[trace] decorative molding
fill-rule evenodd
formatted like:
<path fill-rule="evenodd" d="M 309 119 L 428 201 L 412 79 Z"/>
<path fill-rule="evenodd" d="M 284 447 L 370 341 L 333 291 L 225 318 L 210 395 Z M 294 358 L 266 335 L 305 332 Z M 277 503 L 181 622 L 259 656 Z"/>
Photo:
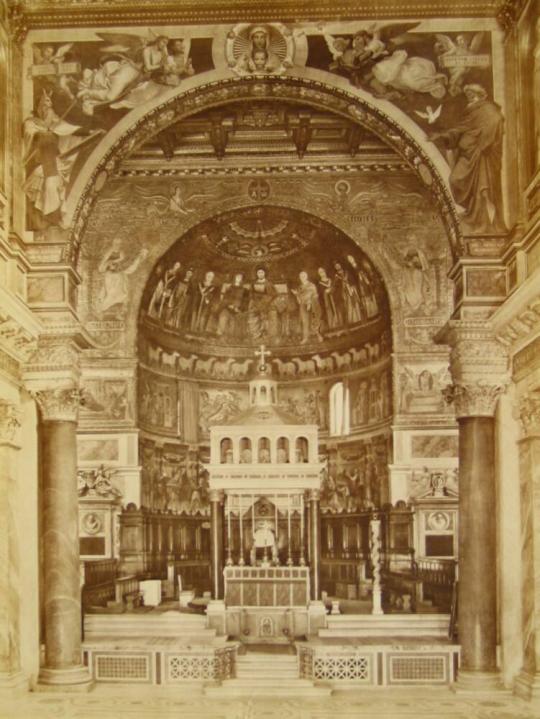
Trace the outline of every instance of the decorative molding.
<path fill-rule="evenodd" d="M 270 161 L 265 164 L 240 166 L 226 166 L 215 164 L 210 164 L 206 167 L 199 167 L 184 165 L 163 167 L 162 162 L 158 167 L 138 161 L 137 166 L 130 166 L 129 162 L 124 163 L 112 176 L 116 178 L 121 177 L 199 177 L 244 176 L 301 175 L 308 175 L 315 172 L 330 175 L 340 172 L 381 173 L 396 172 L 411 172 L 410 165 L 397 159 L 394 161 L 370 161 L 339 163 L 334 162 L 322 163 L 291 163 L 287 161 L 276 162 L 274 166 Z"/>
<path fill-rule="evenodd" d="M 205 2 L 163 0 L 116 0 L 112 2 L 104 0 L 24 0 L 17 3 L 29 28 L 72 27 L 115 25 L 137 25 L 152 26 L 185 23 L 193 24 L 253 22 L 274 21 L 278 18 L 283 22 L 326 20 L 337 16 L 342 20 L 355 18 L 374 19 L 421 17 L 495 17 L 502 0 L 454 0 L 450 3 L 446 0 L 417 0 L 406 3 L 395 0 L 316 0 L 307 4 L 291 0 L 274 0 L 262 3 L 251 0 L 205 0 Z"/>
<path fill-rule="evenodd" d="M 522 11 L 527 3 L 527 0 L 505 0 L 496 15 L 497 20 L 499 24 L 506 33 L 509 33 L 518 21 Z"/>
<path fill-rule="evenodd" d="M 28 357 L 35 351 L 37 344 L 35 337 L 26 329 L 11 315 L 0 312 L 0 349 L 20 363 L 27 361 Z"/>
<path fill-rule="evenodd" d="M 14 42 L 15 45 L 22 45 L 26 38 L 29 28 L 29 20 L 28 15 L 24 6 L 26 4 L 20 0 L 11 0 L 8 4 L 8 21 L 9 33 Z"/>
<path fill-rule="evenodd" d="M 39 405 L 42 415 L 43 421 L 69 421 L 76 422 L 78 417 L 78 411 L 79 407 L 84 401 L 82 392 L 77 387 L 56 387 L 56 388 L 37 390 L 30 390 L 31 395 Z"/>
<path fill-rule="evenodd" d="M 20 419 L 21 413 L 19 406 L 16 403 L 2 400 L 0 400 L 0 444 L 19 444 L 19 438 L 21 423 Z"/>
<path fill-rule="evenodd" d="M 529 392 L 521 397 L 519 403 L 519 416 L 525 438 L 536 436 L 540 437 L 540 392 Z"/>
<path fill-rule="evenodd" d="M 540 297 L 532 301 L 502 328 L 497 334 L 497 339 L 504 345 L 509 347 L 530 335 L 536 329 L 540 329 Z"/>
<path fill-rule="evenodd" d="M 61 337 L 45 337 L 40 339 L 37 347 L 29 356 L 25 368 L 25 372 L 44 371 L 54 371 L 67 370 L 71 373 L 76 369 L 77 376 L 79 371 L 78 368 L 79 354 L 74 343 Z"/>

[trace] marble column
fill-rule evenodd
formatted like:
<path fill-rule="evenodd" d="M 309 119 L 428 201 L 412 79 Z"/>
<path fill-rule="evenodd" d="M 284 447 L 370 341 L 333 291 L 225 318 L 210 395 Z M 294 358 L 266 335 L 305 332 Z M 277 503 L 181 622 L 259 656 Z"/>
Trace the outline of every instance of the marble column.
<path fill-rule="evenodd" d="M 309 512 L 310 552 L 310 572 L 311 598 L 314 602 L 320 600 L 321 595 L 320 580 L 321 540 L 320 498 L 320 494 L 319 490 L 311 490 L 309 494 Z"/>
<path fill-rule="evenodd" d="M 18 539 L 14 522 L 17 472 L 17 456 L 20 450 L 20 415 L 18 405 L 13 402 L 1 400 L 0 406 L 0 520 L 2 527 L 0 534 L 0 601 L 2 608 L 0 615 L 0 690 L 25 686 L 25 680 L 21 671 L 20 654 L 20 635 L 19 616 L 20 612 L 19 561 Z"/>
<path fill-rule="evenodd" d="M 519 406 L 522 429 L 522 438 L 519 443 L 521 516 L 522 592 L 523 658 L 523 667 L 515 682 L 515 692 L 527 699 L 540 699 L 540 391 L 528 393 L 521 397 Z"/>
<path fill-rule="evenodd" d="M 213 489 L 210 493 L 211 519 L 211 566 L 212 588 L 212 599 L 219 600 L 223 599 L 223 510 L 222 503 L 223 497 L 221 492 Z"/>
<path fill-rule="evenodd" d="M 55 688 L 62 691 L 71 690 L 87 690 L 91 684 L 89 672 L 81 663 L 81 607 L 79 562 L 76 425 L 80 396 L 79 391 L 73 387 L 60 387 L 52 389 L 43 389 L 32 392 L 41 411 L 42 521 L 41 541 L 44 578 L 43 586 L 45 615 L 45 661 L 39 676 L 40 689 Z"/>
<path fill-rule="evenodd" d="M 461 649 L 461 661 L 456 691 L 489 691 L 501 685 L 496 663 L 497 635 L 497 569 L 496 520 L 495 435 L 494 416 L 498 398 L 505 388 L 508 378 L 506 373 L 508 362 L 504 349 L 493 337 L 485 323 L 458 321 L 451 321 L 444 338 L 451 348 L 450 367 L 453 384 L 445 390 L 446 399 L 454 403 L 459 430 L 459 557 L 458 626 Z"/>

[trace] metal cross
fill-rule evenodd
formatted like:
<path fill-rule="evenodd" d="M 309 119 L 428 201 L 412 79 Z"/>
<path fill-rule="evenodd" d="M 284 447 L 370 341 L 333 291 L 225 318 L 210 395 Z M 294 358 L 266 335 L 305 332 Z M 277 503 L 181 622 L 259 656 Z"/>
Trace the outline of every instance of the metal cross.
<path fill-rule="evenodd" d="M 266 366 L 265 359 L 266 356 L 270 356 L 272 353 L 268 350 L 266 350 L 265 345 L 263 344 L 262 343 L 259 350 L 254 352 L 255 356 L 258 356 L 260 359 L 260 367 L 264 367 Z"/>

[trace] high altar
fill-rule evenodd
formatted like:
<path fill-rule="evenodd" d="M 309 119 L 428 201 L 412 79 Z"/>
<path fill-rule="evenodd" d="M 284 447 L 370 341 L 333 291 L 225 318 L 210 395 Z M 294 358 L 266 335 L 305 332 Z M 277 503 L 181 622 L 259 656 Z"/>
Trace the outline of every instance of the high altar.
<path fill-rule="evenodd" d="M 211 503 L 211 564 L 214 603 L 209 607 L 209 617 L 220 616 L 227 633 L 239 636 L 245 641 L 281 641 L 307 633 L 309 616 L 321 615 L 325 611 L 320 602 L 320 520 L 319 497 L 322 467 L 318 455 L 318 426 L 302 424 L 278 406 L 278 384 L 271 376 L 270 366 L 265 362 L 266 352 L 262 346 L 257 374 L 249 383 L 249 408 L 225 424 L 213 426 L 210 431 L 210 462 L 208 466 Z"/>

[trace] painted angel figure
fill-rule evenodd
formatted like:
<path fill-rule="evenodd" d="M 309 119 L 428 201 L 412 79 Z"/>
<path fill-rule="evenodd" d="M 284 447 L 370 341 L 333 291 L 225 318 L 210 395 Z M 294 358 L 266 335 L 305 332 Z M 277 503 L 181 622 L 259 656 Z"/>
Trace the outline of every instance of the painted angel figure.
<path fill-rule="evenodd" d="M 226 51 L 229 63 L 233 71 L 239 76 L 250 75 L 281 74 L 292 65 L 292 54 L 293 48 L 291 34 L 286 34 L 285 29 L 274 25 L 239 25 L 229 35 Z"/>
<path fill-rule="evenodd" d="M 372 26 L 373 32 L 362 30 L 354 34 L 352 38 L 344 37 L 336 37 L 324 32 L 324 38 L 328 48 L 332 55 L 333 60 L 329 67 L 330 71 L 341 69 L 347 71 L 352 71 L 357 70 L 371 60 L 375 60 L 383 56 L 388 54 L 385 43 L 381 40 L 379 32 L 375 32 L 375 26 Z"/>
<path fill-rule="evenodd" d="M 78 96 L 82 102 L 84 111 L 91 115 L 96 105 L 109 105 L 114 109 L 126 108 L 131 109 L 162 94 L 168 86 L 178 84 L 182 76 L 192 75 L 194 71 L 189 56 L 189 48 L 179 39 L 173 41 L 170 53 L 168 36 L 152 33 L 147 37 L 123 33 L 97 33 L 100 38 L 108 44 L 100 50 L 105 56 L 97 70 L 84 70 Z"/>
<path fill-rule="evenodd" d="M 326 39 L 335 61 L 329 69 L 342 70 L 349 74 L 352 84 L 368 86 L 379 96 L 391 100 L 399 99 L 409 92 L 428 93 L 439 99 L 445 95 L 447 78 L 445 74 L 438 72 L 433 62 L 427 58 L 409 55 L 409 51 L 402 46 L 413 46 L 419 38 L 412 32 L 420 23 L 411 22 L 407 23 L 395 23 L 379 26 L 372 24 L 366 28 L 357 32 L 345 47 L 343 42 L 344 38 Z"/>
<path fill-rule="evenodd" d="M 477 55 L 484 37 L 484 32 L 477 32 L 472 38 L 469 44 L 465 35 L 461 34 L 456 36 L 455 43 L 448 35 L 440 34 L 436 34 L 435 52 L 437 53 L 440 68 L 448 71 L 449 78 L 448 89 L 450 95 L 455 96 L 461 92 L 463 87 L 463 82 L 470 68 L 471 63 L 467 62 L 467 58 L 471 58 Z M 490 58 L 486 58 L 488 63 Z"/>
<path fill-rule="evenodd" d="M 52 44 L 40 45 L 32 45 L 33 62 L 28 71 L 28 77 L 43 76 L 50 77 L 53 83 L 59 90 L 67 95 L 70 99 L 74 99 L 74 95 L 72 91 L 76 88 L 76 82 L 69 75 L 74 72 L 78 72 L 79 68 L 78 63 L 72 63 L 70 67 L 64 66 L 66 56 L 72 48 L 74 43 L 70 42 L 61 45 L 55 48 Z"/>

